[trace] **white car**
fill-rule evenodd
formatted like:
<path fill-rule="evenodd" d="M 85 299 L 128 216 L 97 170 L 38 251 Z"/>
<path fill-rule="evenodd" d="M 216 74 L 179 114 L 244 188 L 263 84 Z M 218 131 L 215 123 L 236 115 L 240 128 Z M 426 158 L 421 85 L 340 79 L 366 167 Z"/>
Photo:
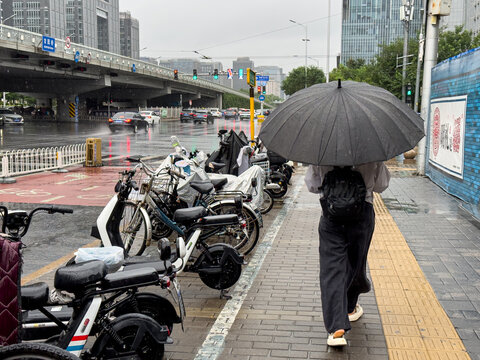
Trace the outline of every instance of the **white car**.
<path fill-rule="evenodd" d="M 13 111 L 9 109 L 4 108 L 0 108 L 0 117 L 3 118 L 3 123 L 5 124 L 9 124 L 24 125 L 24 120 L 22 116 L 17 114 Z M 2 123 L 1 120 L 0 123 Z"/>
<path fill-rule="evenodd" d="M 222 113 L 220 112 L 219 108 L 211 108 L 210 110 L 211 114 L 215 117 L 222 117 Z"/>
<path fill-rule="evenodd" d="M 160 116 L 154 111 L 141 111 L 140 114 L 145 118 L 145 122 L 146 120 L 150 126 L 151 125 L 159 124 L 161 120 Z"/>

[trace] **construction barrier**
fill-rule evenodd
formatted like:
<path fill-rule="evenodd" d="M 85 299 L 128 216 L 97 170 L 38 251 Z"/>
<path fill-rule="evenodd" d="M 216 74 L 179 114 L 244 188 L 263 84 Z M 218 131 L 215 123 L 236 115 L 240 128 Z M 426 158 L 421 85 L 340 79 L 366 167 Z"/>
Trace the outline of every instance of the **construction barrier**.
<path fill-rule="evenodd" d="M 90 167 L 102 166 L 101 145 L 101 139 L 99 138 L 87 138 L 86 141 L 86 149 L 85 166 Z"/>

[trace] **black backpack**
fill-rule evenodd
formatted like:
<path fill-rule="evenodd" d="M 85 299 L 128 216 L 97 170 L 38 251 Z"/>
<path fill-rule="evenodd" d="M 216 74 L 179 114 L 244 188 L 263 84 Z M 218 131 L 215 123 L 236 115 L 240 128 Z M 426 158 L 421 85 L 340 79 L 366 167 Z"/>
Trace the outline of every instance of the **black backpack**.
<path fill-rule="evenodd" d="M 366 194 L 366 187 L 362 176 L 358 171 L 354 171 L 351 167 L 334 167 L 334 169 L 326 174 L 320 189 L 324 195 L 320 200 L 324 214 L 330 218 L 345 221 L 359 218 L 363 210 Z"/>

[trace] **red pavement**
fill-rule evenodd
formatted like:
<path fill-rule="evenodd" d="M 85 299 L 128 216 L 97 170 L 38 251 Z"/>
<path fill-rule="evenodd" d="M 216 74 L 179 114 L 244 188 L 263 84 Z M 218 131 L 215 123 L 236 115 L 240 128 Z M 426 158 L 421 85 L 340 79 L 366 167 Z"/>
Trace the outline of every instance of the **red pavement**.
<path fill-rule="evenodd" d="M 104 167 L 92 168 L 79 167 L 69 169 L 69 173 L 58 173 L 46 172 L 19 177 L 15 178 L 17 182 L 13 184 L 0 184 L 0 202 L 39 203 L 65 205 L 100 206 L 104 206 L 114 194 L 114 186 L 119 178 L 118 172 L 124 169 L 119 167 Z"/>

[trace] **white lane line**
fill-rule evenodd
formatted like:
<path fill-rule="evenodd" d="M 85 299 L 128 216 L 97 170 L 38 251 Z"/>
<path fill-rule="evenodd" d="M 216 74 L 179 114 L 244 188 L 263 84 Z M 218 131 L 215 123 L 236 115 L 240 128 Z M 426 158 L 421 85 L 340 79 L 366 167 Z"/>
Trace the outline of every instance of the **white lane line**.
<path fill-rule="evenodd" d="M 88 188 L 81 189 L 81 191 L 87 191 L 92 190 L 101 186 L 92 186 L 90 187 L 86 187 Z"/>
<path fill-rule="evenodd" d="M 195 360 L 215 360 L 220 356 L 224 348 L 224 343 L 230 329 L 233 324 L 240 309 L 267 255 L 270 250 L 278 232 L 280 229 L 289 211 L 292 207 L 304 182 L 304 176 L 300 176 L 289 198 L 285 199 L 283 208 L 282 208 L 274 221 L 267 230 L 262 242 L 258 244 L 255 253 L 249 261 L 248 265 L 242 270 L 242 274 L 231 294 L 232 299 L 227 301 L 212 327 L 204 342 L 196 355 Z"/>
<path fill-rule="evenodd" d="M 51 198 L 40 201 L 43 203 L 46 203 L 56 200 L 66 197 L 64 196 L 58 196 Z"/>

